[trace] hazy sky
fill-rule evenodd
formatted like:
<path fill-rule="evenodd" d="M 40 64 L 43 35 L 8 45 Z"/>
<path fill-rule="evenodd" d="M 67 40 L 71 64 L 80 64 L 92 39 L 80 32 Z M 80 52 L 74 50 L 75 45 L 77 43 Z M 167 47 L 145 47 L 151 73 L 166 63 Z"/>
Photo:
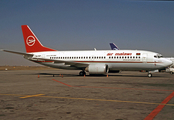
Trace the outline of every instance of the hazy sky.
<path fill-rule="evenodd" d="M 129 0 L 0 0 L 0 49 L 4 49 L 25 52 L 24 42 L 21 29 L 21 25 L 28 24 L 44 46 L 59 50 L 90 50 L 94 48 L 101 49 L 110 49 L 109 43 L 113 42 L 121 49 L 135 49 L 148 50 L 160 53 L 164 56 L 174 56 L 174 2 L 168 1 L 151 1 Z M 26 60 L 22 56 L 3 52 L 0 52 L 0 65 L 38 65 Z"/>

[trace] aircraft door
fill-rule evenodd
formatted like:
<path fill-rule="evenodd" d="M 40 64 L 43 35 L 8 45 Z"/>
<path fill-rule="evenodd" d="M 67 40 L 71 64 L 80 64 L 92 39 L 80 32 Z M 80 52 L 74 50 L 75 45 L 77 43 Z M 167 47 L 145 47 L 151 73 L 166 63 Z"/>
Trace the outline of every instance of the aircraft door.
<path fill-rule="evenodd" d="M 149 62 L 153 62 L 153 54 L 149 53 L 148 54 L 147 61 Z"/>
<path fill-rule="evenodd" d="M 45 54 L 43 54 L 41 55 L 43 59 L 45 58 Z M 42 61 L 45 62 L 45 60 Z"/>
<path fill-rule="evenodd" d="M 45 58 L 45 54 L 42 54 L 42 58 Z"/>
<path fill-rule="evenodd" d="M 142 57 L 142 61 L 145 62 L 147 62 L 147 53 L 143 53 Z"/>

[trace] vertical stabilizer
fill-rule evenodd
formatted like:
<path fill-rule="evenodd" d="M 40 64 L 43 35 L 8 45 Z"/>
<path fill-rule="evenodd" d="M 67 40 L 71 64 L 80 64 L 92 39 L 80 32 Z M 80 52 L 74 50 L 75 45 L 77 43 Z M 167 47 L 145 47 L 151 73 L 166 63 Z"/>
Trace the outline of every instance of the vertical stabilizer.
<path fill-rule="evenodd" d="M 37 52 L 52 51 L 56 51 L 56 50 L 48 48 L 43 46 L 35 35 L 29 27 L 28 25 L 23 25 L 21 27 L 22 29 L 24 40 L 25 45 L 26 49 L 27 54 L 28 53 L 33 52 Z"/>
<path fill-rule="evenodd" d="M 110 43 L 110 46 L 112 50 L 119 50 L 119 49 L 114 43 Z"/>

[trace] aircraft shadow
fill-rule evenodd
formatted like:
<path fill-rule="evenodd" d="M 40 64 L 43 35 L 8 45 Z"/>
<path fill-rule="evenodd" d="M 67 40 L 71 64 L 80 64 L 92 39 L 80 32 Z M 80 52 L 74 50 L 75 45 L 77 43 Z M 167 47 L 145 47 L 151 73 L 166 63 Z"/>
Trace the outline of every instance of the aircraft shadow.
<path fill-rule="evenodd" d="M 62 73 L 64 74 L 58 73 L 54 74 L 56 73 L 32 73 L 34 74 L 30 73 L 32 74 L 25 74 L 28 75 L 38 75 L 42 76 L 42 75 L 46 77 L 46 76 L 49 77 L 84 77 L 84 76 L 81 76 L 77 74 L 70 74 Z M 131 77 L 135 77 L 139 78 L 137 77 L 144 78 L 148 78 L 147 75 L 147 74 L 138 75 L 134 74 L 136 75 L 132 74 L 133 75 L 125 74 L 127 75 L 123 74 L 111 74 L 107 76 L 110 77 L 126 77 L 126 78 Z M 86 75 L 85 77 L 89 77 L 87 78 L 94 77 L 108 77 L 105 75 Z M 155 77 L 155 78 L 158 77 L 163 77 L 165 76 L 161 76 L 156 74 L 157 75 L 153 75 L 152 78 Z"/>

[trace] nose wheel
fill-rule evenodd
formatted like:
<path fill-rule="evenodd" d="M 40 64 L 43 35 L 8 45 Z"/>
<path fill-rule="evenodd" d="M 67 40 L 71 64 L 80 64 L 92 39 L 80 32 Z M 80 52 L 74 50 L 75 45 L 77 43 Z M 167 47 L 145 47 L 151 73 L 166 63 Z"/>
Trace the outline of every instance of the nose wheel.
<path fill-rule="evenodd" d="M 86 75 L 86 72 L 85 71 L 81 71 L 80 70 L 79 75 L 82 76 Z"/>
<path fill-rule="evenodd" d="M 148 73 L 148 76 L 149 78 L 153 76 L 152 75 L 151 73 Z"/>

